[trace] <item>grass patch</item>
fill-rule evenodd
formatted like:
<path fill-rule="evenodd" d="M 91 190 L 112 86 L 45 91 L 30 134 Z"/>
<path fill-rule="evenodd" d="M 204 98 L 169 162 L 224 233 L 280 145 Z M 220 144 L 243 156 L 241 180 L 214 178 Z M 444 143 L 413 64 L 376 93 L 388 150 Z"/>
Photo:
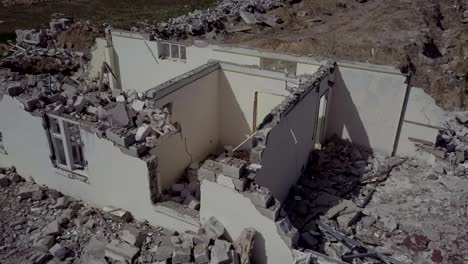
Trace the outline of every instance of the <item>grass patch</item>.
<path fill-rule="evenodd" d="M 27 6 L 12 6 L 0 8 L 0 19 L 4 22 L 0 24 L 0 34 L 11 32 L 18 28 L 21 29 L 34 28 L 45 24 L 49 22 L 52 15 L 58 13 L 73 17 L 77 21 L 88 20 L 97 24 L 107 23 L 117 28 L 128 29 L 135 25 L 138 21 L 147 20 L 151 22 L 156 22 L 161 21 L 190 12 L 196 9 L 204 9 L 215 5 L 218 0 L 71 0 L 52 0 L 38 3 Z"/>

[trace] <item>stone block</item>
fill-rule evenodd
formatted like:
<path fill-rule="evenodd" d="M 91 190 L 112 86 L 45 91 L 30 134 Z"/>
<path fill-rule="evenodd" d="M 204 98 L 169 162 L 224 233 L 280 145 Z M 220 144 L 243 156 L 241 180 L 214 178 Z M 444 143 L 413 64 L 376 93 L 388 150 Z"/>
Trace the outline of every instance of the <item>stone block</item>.
<path fill-rule="evenodd" d="M 259 206 L 257 207 L 268 208 L 270 204 L 270 203 L 273 199 L 273 198 L 270 191 L 264 187 L 258 187 L 248 192 L 245 192 L 245 195 L 252 201 L 254 205 Z"/>
<path fill-rule="evenodd" d="M 157 261 L 163 261 L 167 260 L 172 257 L 172 255 L 174 251 L 174 247 L 170 245 L 160 245 L 156 250 L 154 256 Z"/>
<path fill-rule="evenodd" d="M 216 217 L 213 216 L 208 219 L 206 223 L 205 222 L 199 232 L 205 235 L 211 239 L 215 240 L 222 236 L 223 235 L 225 231 L 225 227 L 224 226 Z"/>
<path fill-rule="evenodd" d="M 50 248 L 49 252 L 55 257 L 60 260 L 64 260 L 66 257 L 70 255 L 71 251 L 66 247 L 61 245 L 62 244 L 57 243 L 51 248 Z"/>
<path fill-rule="evenodd" d="M 112 259 L 119 261 L 122 261 L 128 263 L 132 263 L 136 256 L 139 252 L 138 248 L 131 245 L 122 241 L 117 240 L 113 239 L 109 244 L 107 244 L 105 251 L 105 256 Z"/>
<path fill-rule="evenodd" d="M 0 174 L 0 187 L 8 187 L 10 184 L 10 180 L 6 175 L 2 174 Z"/>
<path fill-rule="evenodd" d="M 146 104 L 142 101 L 138 100 L 134 100 L 131 105 L 134 110 L 138 112 L 143 110 L 145 105 Z"/>
<path fill-rule="evenodd" d="M 192 196 L 189 196 L 185 199 L 184 204 L 189 208 L 193 210 L 197 210 L 197 212 L 200 208 L 200 201 L 196 199 L 196 198 Z"/>
<path fill-rule="evenodd" d="M 222 163 L 222 171 L 224 175 L 233 178 L 240 179 L 243 174 L 246 167 L 246 162 L 242 160 L 234 158 L 232 158 Z"/>
<path fill-rule="evenodd" d="M 43 232 L 44 235 L 49 235 L 53 236 L 60 235 L 61 233 L 61 228 L 59 223 L 58 220 L 54 220 L 46 226 Z"/>
<path fill-rule="evenodd" d="M 137 247 L 141 247 L 146 238 L 146 234 L 145 234 L 136 228 L 132 226 L 128 226 L 122 230 L 119 234 L 120 239 L 121 239 L 129 244 Z"/>
<path fill-rule="evenodd" d="M 130 121 L 126 107 L 124 103 L 117 103 L 114 107 L 108 110 L 109 116 L 112 126 L 118 126 L 123 127 L 128 125 Z"/>
<path fill-rule="evenodd" d="M 190 248 L 177 247 L 173 252 L 172 257 L 172 263 L 174 264 L 178 264 L 189 263 L 190 261 L 191 256 L 191 252 Z"/>
<path fill-rule="evenodd" d="M 299 234 L 297 228 L 293 227 L 288 218 L 286 217 L 276 222 L 277 230 L 284 242 L 290 247 L 294 247 L 297 243 L 299 238 Z"/>
<path fill-rule="evenodd" d="M 20 83 L 12 83 L 8 85 L 7 86 L 7 91 L 8 95 L 13 96 L 17 96 L 21 94 L 24 90 Z"/>
<path fill-rule="evenodd" d="M 134 143 L 135 141 L 135 136 L 131 134 L 127 133 L 119 134 L 121 133 L 116 133 L 116 132 L 113 128 L 109 128 L 111 129 L 106 130 L 106 137 L 111 141 L 117 144 L 118 145 L 125 147 L 127 147 Z"/>
<path fill-rule="evenodd" d="M 56 209 L 64 209 L 68 208 L 68 206 L 70 202 L 67 197 L 64 196 L 62 197 L 57 198 L 56 204 L 53 207 Z"/>
<path fill-rule="evenodd" d="M 274 201 L 268 208 L 264 208 L 259 206 L 256 206 L 257 210 L 263 215 L 270 219 L 271 220 L 276 221 L 279 215 L 279 214 L 281 207 L 281 203 L 277 200 L 273 198 L 273 202 Z"/>
<path fill-rule="evenodd" d="M 33 244 L 33 248 L 34 248 L 43 252 L 48 252 L 49 250 L 49 249 L 53 247 L 55 243 L 55 240 L 54 236 L 49 235 L 47 236 L 40 237 L 34 240 Z"/>
<path fill-rule="evenodd" d="M 138 141 L 142 141 L 153 132 L 153 130 L 151 126 L 144 124 L 138 128 L 136 133 L 135 135 L 135 139 L 138 143 Z"/>
<path fill-rule="evenodd" d="M 230 263 L 229 250 L 228 250 L 222 246 L 218 245 L 214 245 L 211 250 L 211 259 L 210 264 L 221 264 Z"/>
<path fill-rule="evenodd" d="M 199 244 L 194 247 L 194 258 L 196 263 L 200 264 L 204 264 L 209 262 L 209 252 L 207 246 L 204 244 Z"/>
<path fill-rule="evenodd" d="M 19 188 L 18 195 L 20 198 L 20 200 L 27 199 L 31 198 L 33 193 L 40 190 L 39 186 L 30 184 L 29 184 L 22 186 Z"/>
<path fill-rule="evenodd" d="M 201 181 L 204 179 L 206 179 L 210 181 L 216 181 L 216 176 L 220 173 L 222 169 L 222 165 L 218 162 L 210 160 L 206 160 L 204 164 L 198 170 L 198 180 Z"/>
<path fill-rule="evenodd" d="M 79 113 L 83 110 L 87 102 L 84 96 L 78 96 L 76 100 L 73 105 L 75 109 L 76 112 Z"/>

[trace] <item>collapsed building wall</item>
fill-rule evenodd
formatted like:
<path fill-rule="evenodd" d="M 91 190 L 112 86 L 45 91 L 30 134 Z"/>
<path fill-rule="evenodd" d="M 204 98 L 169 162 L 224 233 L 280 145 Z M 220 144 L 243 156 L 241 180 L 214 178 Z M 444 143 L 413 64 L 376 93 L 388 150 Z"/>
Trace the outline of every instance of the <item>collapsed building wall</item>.
<path fill-rule="evenodd" d="M 383 154 L 391 155 L 393 151 L 399 127 L 400 119 L 407 89 L 408 88 L 407 77 L 390 67 L 362 65 L 361 64 L 339 63 L 337 69 L 335 76 L 335 84 L 331 96 L 330 102 L 331 106 L 327 118 L 331 121 L 327 122 L 326 137 L 329 138 L 336 134 L 343 139 L 347 139 L 356 144 Z"/>
<path fill-rule="evenodd" d="M 265 125 L 261 128 L 260 133 L 269 133 L 266 135 L 261 135 L 257 136 L 264 142 L 260 148 L 264 148 L 264 150 L 256 149 L 262 151 L 260 159 L 262 167 L 257 173 L 256 182 L 268 188 L 278 200 L 284 201 L 288 193 L 291 186 L 295 185 L 297 181 L 304 171 L 309 159 L 309 156 L 314 147 L 319 101 L 320 89 L 324 92 L 328 89 L 330 77 L 333 73 L 334 68 L 332 67 L 327 71 L 318 73 L 313 75 L 312 79 L 302 85 L 307 89 L 295 102 L 287 102 L 286 107 L 280 114 L 271 117 L 273 121 L 265 120 Z M 278 120 L 274 120 L 277 116 Z"/>

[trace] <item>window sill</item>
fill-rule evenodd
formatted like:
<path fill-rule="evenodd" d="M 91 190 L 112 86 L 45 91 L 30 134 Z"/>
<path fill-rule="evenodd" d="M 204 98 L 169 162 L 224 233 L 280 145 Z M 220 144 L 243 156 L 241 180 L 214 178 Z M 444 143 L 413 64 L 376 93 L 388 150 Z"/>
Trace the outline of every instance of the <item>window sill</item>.
<path fill-rule="evenodd" d="M 66 177 L 70 179 L 82 181 L 82 182 L 90 184 L 89 183 L 89 181 L 88 176 L 86 172 L 81 170 L 70 171 L 62 168 L 56 167 L 55 168 L 55 173 L 60 176 Z"/>

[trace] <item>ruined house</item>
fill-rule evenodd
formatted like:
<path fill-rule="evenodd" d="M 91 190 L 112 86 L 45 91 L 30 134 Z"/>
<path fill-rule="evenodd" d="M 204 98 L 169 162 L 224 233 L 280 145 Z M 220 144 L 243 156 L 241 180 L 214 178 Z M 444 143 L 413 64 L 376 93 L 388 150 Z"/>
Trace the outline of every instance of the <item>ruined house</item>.
<path fill-rule="evenodd" d="M 237 237 L 245 227 L 253 227 L 257 232 L 253 257 L 256 263 L 293 263 L 298 260 L 293 250 L 298 238 L 297 230 L 291 225 L 281 207 L 290 189 L 303 173 L 313 150 L 335 135 L 376 152 L 388 155 L 409 155 L 427 158 L 408 142 L 415 139 L 432 141 L 438 132 L 438 120 L 427 120 L 423 111 L 428 111 L 426 98 L 411 86 L 410 78 L 392 67 L 302 57 L 240 47 L 210 45 L 202 41 L 176 42 L 162 41 L 143 33 L 111 30 L 105 39 L 98 39 L 88 73 L 100 80 L 97 89 L 90 89 L 72 78 L 59 79 L 48 76 L 31 76 L 26 79 L 4 77 L 0 97 L 0 166 L 15 166 L 18 172 L 36 182 L 83 200 L 92 205 L 129 211 L 135 218 L 172 229 L 197 231 L 203 222 L 213 216 L 225 225 L 228 236 Z M 0 75 L 10 76 L 9 70 L 0 70 Z"/>

